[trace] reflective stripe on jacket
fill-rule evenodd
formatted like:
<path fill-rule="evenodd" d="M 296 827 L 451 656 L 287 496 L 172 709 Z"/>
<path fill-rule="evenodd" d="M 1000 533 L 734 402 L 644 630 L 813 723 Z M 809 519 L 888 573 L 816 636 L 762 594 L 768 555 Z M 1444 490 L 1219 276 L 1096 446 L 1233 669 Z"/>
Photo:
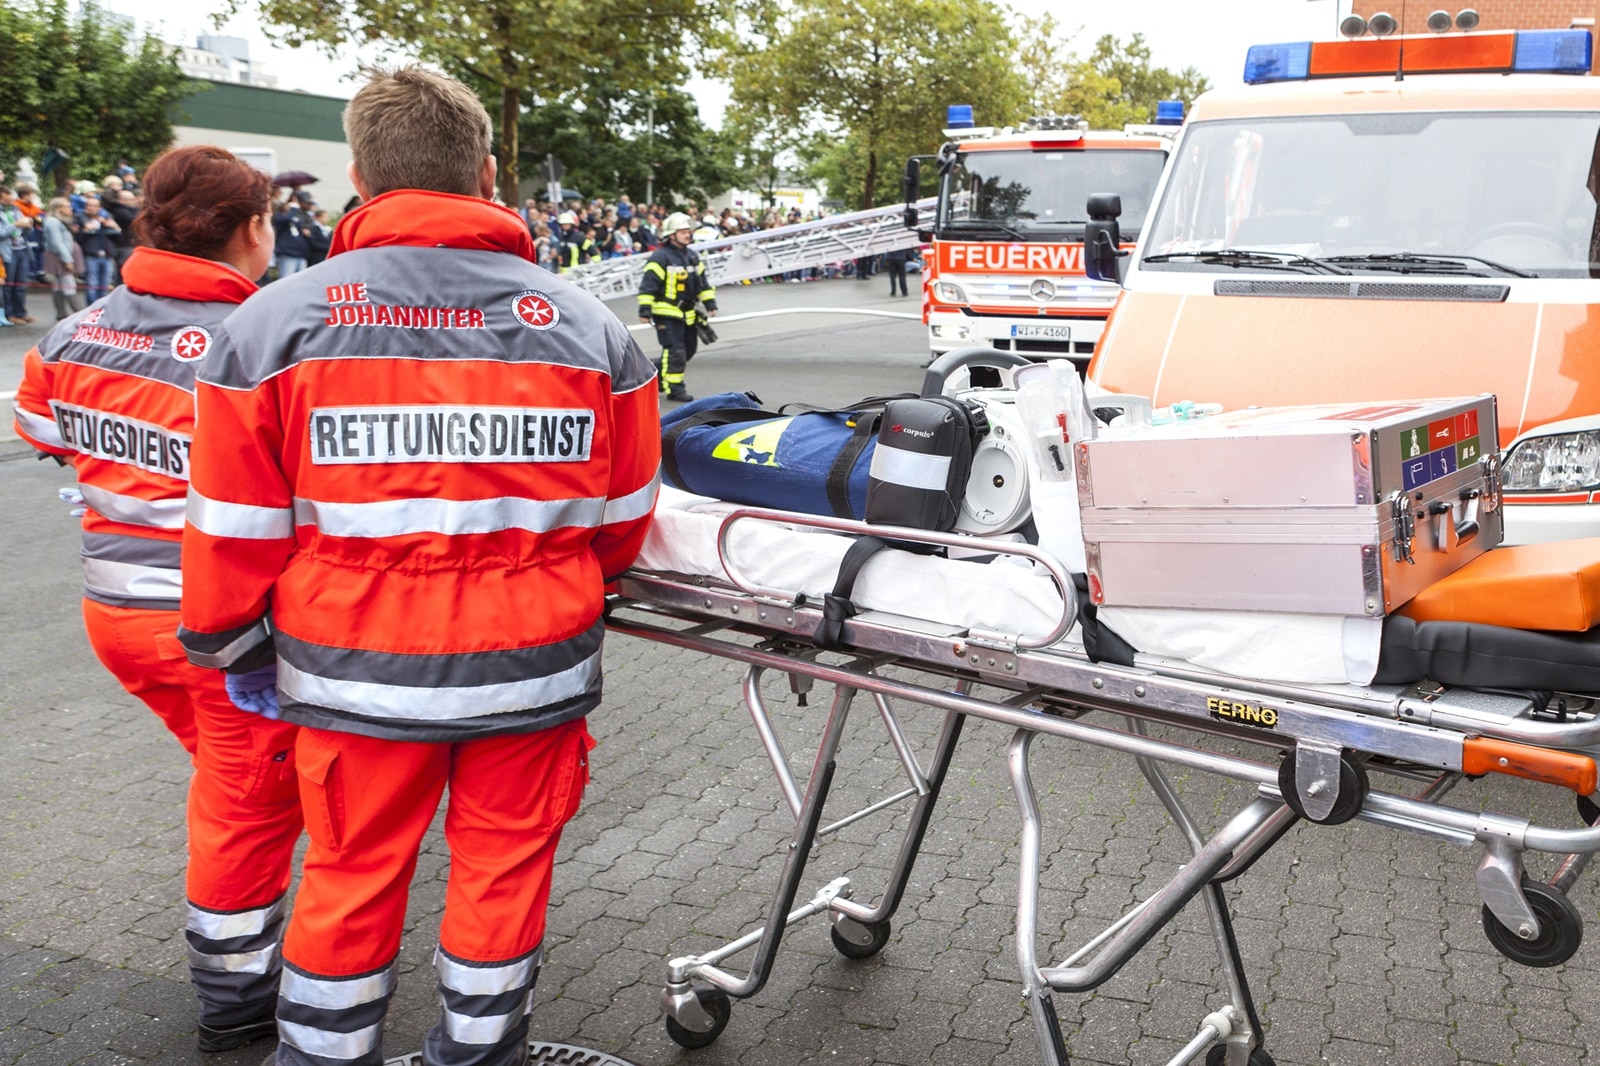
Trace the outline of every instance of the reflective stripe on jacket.
<path fill-rule="evenodd" d="M 665 318 L 681 318 L 691 325 L 697 320 L 696 302 L 704 302 L 708 311 L 716 311 L 716 293 L 706 276 L 704 265 L 695 251 L 666 243 L 652 252 L 644 268 L 638 297 L 640 314 Z"/>
<path fill-rule="evenodd" d="M 341 219 L 327 263 L 272 285 L 229 317 L 200 375 L 193 475 L 185 537 L 187 581 L 181 636 L 193 662 L 224 667 L 252 661 L 271 624 L 285 718 L 307 725 L 396 739 L 446 741 L 539 730 L 584 714 L 599 700 L 603 583 L 632 564 L 651 517 L 659 476 L 658 406 L 652 366 L 602 303 L 532 263 L 532 241 L 515 213 L 478 199 L 398 190 L 376 198 Z"/>
<path fill-rule="evenodd" d="M 177 610 L 180 596 L 180 546 L 193 429 L 195 370 L 210 353 L 223 319 L 257 287 L 224 264 L 141 247 L 123 265 L 125 285 L 54 327 L 25 358 L 25 372 L 14 401 L 16 431 L 38 450 L 72 462 L 87 509 L 82 523 L 86 597 L 107 605 Z"/>

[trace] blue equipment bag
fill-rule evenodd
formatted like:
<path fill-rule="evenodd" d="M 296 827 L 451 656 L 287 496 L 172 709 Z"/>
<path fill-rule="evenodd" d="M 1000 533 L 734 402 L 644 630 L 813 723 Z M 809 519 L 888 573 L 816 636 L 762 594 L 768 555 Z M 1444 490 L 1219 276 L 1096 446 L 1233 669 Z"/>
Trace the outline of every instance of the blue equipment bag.
<path fill-rule="evenodd" d="M 761 410 L 759 399 L 749 393 L 729 392 L 706 397 L 669 412 L 662 420 L 663 480 L 684 491 L 750 505 L 858 520 L 866 515 L 869 472 L 886 398 L 865 399 L 854 410 L 798 410 L 792 415 Z"/>

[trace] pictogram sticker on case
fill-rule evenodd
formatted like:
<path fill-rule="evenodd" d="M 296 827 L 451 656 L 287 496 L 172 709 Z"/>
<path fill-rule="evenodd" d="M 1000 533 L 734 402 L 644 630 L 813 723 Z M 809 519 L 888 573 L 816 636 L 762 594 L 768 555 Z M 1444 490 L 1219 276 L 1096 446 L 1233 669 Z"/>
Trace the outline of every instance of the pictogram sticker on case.
<path fill-rule="evenodd" d="M 1478 434 L 1478 412 L 1474 408 L 1451 417 L 1404 429 L 1401 434 L 1401 455 L 1403 488 L 1411 491 L 1478 461 L 1482 457 L 1481 440 Z"/>

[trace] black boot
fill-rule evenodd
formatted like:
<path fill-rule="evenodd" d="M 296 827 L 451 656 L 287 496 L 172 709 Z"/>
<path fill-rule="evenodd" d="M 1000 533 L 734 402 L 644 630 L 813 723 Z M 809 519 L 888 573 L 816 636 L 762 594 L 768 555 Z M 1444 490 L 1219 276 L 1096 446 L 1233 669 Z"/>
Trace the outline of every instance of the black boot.
<path fill-rule="evenodd" d="M 688 402 L 695 399 L 686 389 L 683 385 L 679 384 L 672 387 L 667 396 L 668 400 L 676 402 Z"/>
<path fill-rule="evenodd" d="M 265 1015 L 237 1025 L 215 1028 L 203 1024 L 199 1024 L 197 1040 L 199 1049 L 203 1052 L 219 1052 L 235 1049 L 256 1041 L 277 1036 L 277 1024 L 274 1003 L 273 1011 Z"/>

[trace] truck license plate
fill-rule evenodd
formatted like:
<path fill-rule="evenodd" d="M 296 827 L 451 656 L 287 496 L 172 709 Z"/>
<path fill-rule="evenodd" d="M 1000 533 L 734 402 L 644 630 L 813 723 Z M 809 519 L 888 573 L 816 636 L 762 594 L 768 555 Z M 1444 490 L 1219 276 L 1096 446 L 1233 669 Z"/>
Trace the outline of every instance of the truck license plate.
<path fill-rule="evenodd" d="M 1059 325 L 1012 325 L 1010 335 L 1014 338 L 1043 338 L 1065 340 L 1071 340 L 1071 326 Z"/>

